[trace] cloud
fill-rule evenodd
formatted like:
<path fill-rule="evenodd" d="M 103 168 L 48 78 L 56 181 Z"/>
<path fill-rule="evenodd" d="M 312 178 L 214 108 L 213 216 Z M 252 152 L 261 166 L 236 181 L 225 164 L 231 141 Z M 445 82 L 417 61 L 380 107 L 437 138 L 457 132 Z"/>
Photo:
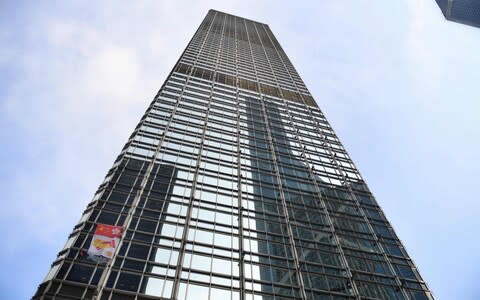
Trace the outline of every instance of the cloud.
<path fill-rule="evenodd" d="M 23 221 L 18 226 L 37 229 L 25 231 L 31 238 L 45 242 L 59 240 L 58 234 L 71 226 L 93 194 L 95 186 L 106 172 L 108 163 L 112 161 L 148 102 L 147 91 L 139 95 L 138 87 L 152 81 L 142 73 L 140 55 L 136 50 L 112 41 L 109 36 L 83 23 L 65 20 L 53 20 L 32 26 L 27 48 L 36 44 L 42 51 L 27 51 L 19 48 L 7 62 L 18 62 L 12 68 L 17 77 L 13 85 L 9 87 L 4 100 L 1 105 L 2 113 L 18 131 L 11 143 L 11 147 L 19 147 L 31 167 L 29 172 L 17 172 L 3 183 L 10 194 L 9 199 L 19 199 L 12 202 L 12 214 L 6 218 L 18 218 Z M 17 247 L 22 247 L 22 240 L 17 240 L 8 251 L 13 254 Z M 69 203 L 69 209 L 65 211 L 65 203 Z M 78 157 L 80 151 L 84 151 L 83 155 Z"/>
<path fill-rule="evenodd" d="M 439 85 L 439 79 L 443 77 L 445 69 L 445 62 L 442 53 L 444 50 L 440 47 L 434 47 L 441 45 L 440 38 L 442 38 L 442 30 L 431 30 L 435 27 L 448 30 L 444 20 L 438 16 L 440 11 L 435 7 L 436 3 L 424 1 L 416 1 L 408 0 L 407 4 L 410 21 L 408 25 L 407 49 L 412 65 L 416 67 L 413 76 L 417 77 L 421 77 L 428 80 L 431 85 Z M 432 54 L 432 50 L 435 51 L 435 55 Z M 426 81 L 422 79 L 422 84 Z"/>

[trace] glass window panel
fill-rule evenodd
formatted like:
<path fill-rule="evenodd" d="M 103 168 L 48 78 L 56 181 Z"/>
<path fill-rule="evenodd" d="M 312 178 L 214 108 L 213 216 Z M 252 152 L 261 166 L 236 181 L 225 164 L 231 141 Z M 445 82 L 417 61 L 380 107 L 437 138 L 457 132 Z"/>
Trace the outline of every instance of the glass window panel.
<path fill-rule="evenodd" d="M 163 236 L 169 237 L 180 238 L 182 237 L 183 229 L 183 227 L 169 224 L 163 224 L 159 227 L 161 227 L 160 234 Z"/>
<path fill-rule="evenodd" d="M 125 259 L 123 266 L 123 268 L 127 269 L 131 269 L 133 270 L 142 272 L 144 268 L 145 263 L 140 261 L 135 260 Z"/>
<path fill-rule="evenodd" d="M 229 248 L 233 247 L 234 249 L 238 249 L 238 247 L 237 238 L 233 238 L 232 236 L 218 233 L 216 232 L 214 235 L 214 244 L 218 246 Z"/>
<path fill-rule="evenodd" d="M 186 297 L 183 298 L 185 300 L 194 300 L 205 299 L 209 299 L 209 289 L 207 286 L 203 286 L 192 284 L 190 283 L 187 288 L 186 291 Z M 182 298 L 178 298 L 181 299 L 183 299 Z"/>
<path fill-rule="evenodd" d="M 210 210 L 200 209 L 197 210 L 198 214 L 198 219 L 206 220 L 207 221 L 212 221 L 212 223 L 215 219 L 215 212 Z M 193 212 L 192 213 L 193 215 Z"/>
<path fill-rule="evenodd" d="M 154 261 L 159 263 L 166 264 L 175 265 L 177 264 L 178 256 L 178 251 L 174 251 L 169 249 L 159 248 L 154 248 L 154 250 L 151 250 L 155 253 L 154 256 Z"/>
<path fill-rule="evenodd" d="M 213 258 L 212 261 L 212 271 L 216 273 L 220 273 L 228 275 L 232 274 L 232 261 L 225 260 L 216 258 Z"/>
<path fill-rule="evenodd" d="M 410 279 L 416 279 L 416 277 L 414 273 L 410 267 L 409 266 L 399 265 L 394 265 L 396 272 L 400 277 L 402 277 Z"/>
<path fill-rule="evenodd" d="M 221 212 L 216 212 L 215 215 L 215 221 L 218 223 L 220 223 L 228 225 L 233 225 L 233 220 L 234 216 L 230 214 L 220 213 Z"/>
<path fill-rule="evenodd" d="M 173 203 L 169 203 L 167 207 L 167 213 L 174 215 L 183 216 L 185 216 L 187 209 L 187 207 L 185 206 Z"/>
<path fill-rule="evenodd" d="M 163 289 L 165 281 L 165 280 L 157 278 L 147 277 L 144 278 L 145 285 L 146 286 L 141 289 L 143 290 L 145 294 L 155 296 L 162 296 Z"/>
<path fill-rule="evenodd" d="M 196 229 L 198 230 L 189 229 L 189 240 L 195 240 L 195 241 L 207 244 L 213 244 L 213 232 L 202 230 Z"/>
<path fill-rule="evenodd" d="M 211 264 L 212 258 L 210 257 L 205 256 L 201 255 L 197 255 L 193 254 L 192 256 L 191 254 L 191 263 L 190 267 L 193 269 L 199 270 L 207 272 L 210 272 L 211 268 Z"/>
<path fill-rule="evenodd" d="M 149 264 L 147 268 L 147 272 L 159 275 L 166 275 L 167 273 L 167 268 L 162 267 L 158 266 L 151 265 Z"/>
<path fill-rule="evenodd" d="M 149 247 L 147 246 L 135 244 L 131 244 L 130 247 L 128 254 L 129 257 L 142 259 L 146 259 L 148 255 L 149 249 Z"/>
<path fill-rule="evenodd" d="M 46 276 L 44 280 L 44 282 L 48 280 L 51 280 L 54 276 L 60 267 L 60 265 L 62 264 L 58 263 L 52 267 Z"/>
<path fill-rule="evenodd" d="M 232 292 L 229 290 L 227 290 L 215 288 L 212 287 L 210 291 L 210 300 L 225 300 L 232 299 Z M 235 298 L 238 299 L 238 298 L 239 297 Z"/>
<path fill-rule="evenodd" d="M 88 266 L 84 265 L 74 264 L 68 275 L 66 279 L 68 280 L 80 282 L 84 283 L 88 283 L 92 274 L 94 269 L 92 266 Z"/>
<path fill-rule="evenodd" d="M 126 273 L 121 273 L 118 279 L 116 286 L 116 288 L 123 290 L 131 291 L 136 292 L 138 288 L 140 281 L 141 276 L 136 274 Z"/>

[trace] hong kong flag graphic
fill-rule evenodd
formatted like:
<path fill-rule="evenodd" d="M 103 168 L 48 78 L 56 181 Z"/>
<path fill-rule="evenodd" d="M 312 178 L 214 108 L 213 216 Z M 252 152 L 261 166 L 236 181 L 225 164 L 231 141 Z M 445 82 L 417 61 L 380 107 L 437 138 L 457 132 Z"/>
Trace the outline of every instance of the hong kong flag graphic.
<path fill-rule="evenodd" d="M 117 248 L 123 231 L 123 227 L 119 226 L 115 226 L 103 224 L 97 224 L 97 226 L 88 251 L 90 258 L 98 262 L 107 261 L 112 258 L 116 248 Z"/>

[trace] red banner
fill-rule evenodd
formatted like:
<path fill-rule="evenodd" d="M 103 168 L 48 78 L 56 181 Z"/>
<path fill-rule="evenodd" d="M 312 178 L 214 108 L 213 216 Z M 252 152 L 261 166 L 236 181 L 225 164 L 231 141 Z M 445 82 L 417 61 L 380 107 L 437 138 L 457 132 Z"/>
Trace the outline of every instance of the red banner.
<path fill-rule="evenodd" d="M 93 236 L 91 244 L 88 250 L 88 253 L 91 258 L 97 261 L 104 261 L 112 258 L 115 251 L 118 246 L 121 237 L 123 232 L 123 227 L 104 224 L 97 224 L 94 236 Z"/>

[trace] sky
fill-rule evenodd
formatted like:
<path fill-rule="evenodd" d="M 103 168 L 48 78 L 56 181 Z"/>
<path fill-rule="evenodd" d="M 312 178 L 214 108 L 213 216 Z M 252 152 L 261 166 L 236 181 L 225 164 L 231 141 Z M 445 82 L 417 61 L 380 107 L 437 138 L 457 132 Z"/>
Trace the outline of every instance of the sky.
<path fill-rule="evenodd" d="M 480 292 L 478 281 L 480 273 L 480 203 L 476 189 L 479 180 L 480 106 L 478 87 L 480 76 L 480 29 L 446 21 L 433 0 L 386 0 L 260 1 L 190 1 L 23 2 L 19 1 L 0 1 L 0 188 L 2 240 L 0 250 L 0 299 L 27 299 L 33 295 L 81 214 L 147 107 L 209 9 L 215 9 L 262 22 L 269 25 L 356 164 L 401 240 L 437 299 L 478 299 Z"/>

